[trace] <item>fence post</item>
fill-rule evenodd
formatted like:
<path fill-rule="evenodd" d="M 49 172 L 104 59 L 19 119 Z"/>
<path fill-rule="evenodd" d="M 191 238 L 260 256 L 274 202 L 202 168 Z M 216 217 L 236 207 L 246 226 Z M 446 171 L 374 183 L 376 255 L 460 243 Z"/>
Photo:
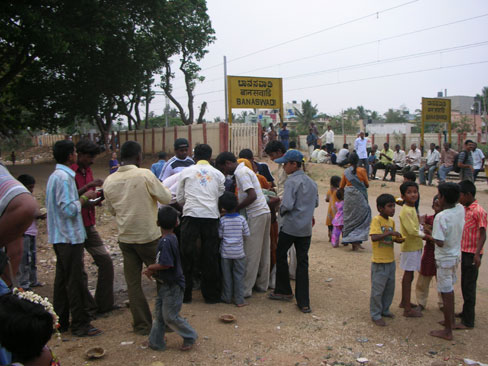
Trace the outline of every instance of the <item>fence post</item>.
<path fill-rule="evenodd" d="M 372 145 L 376 144 L 375 143 L 375 134 L 372 134 Z"/>
<path fill-rule="evenodd" d="M 228 149 L 228 126 L 226 123 L 220 122 L 219 125 L 219 131 L 220 145 L 220 149 L 219 153 L 222 152 L 229 150 Z"/>
<path fill-rule="evenodd" d="M 406 148 L 406 134 L 404 134 L 406 133 L 402 134 L 402 140 L 403 150 L 407 149 Z"/>
<path fill-rule="evenodd" d="M 205 123 L 204 122 L 202 126 L 203 130 L 203 138 L 204 144 L 207 144 L 207 124 Z"/>
<path fill-rule="evenodd" d="M 192 141 L 192 128 L 191 124 L 189 125 L 188 126 L 188 137 L 190 154 L 193 148 Z"/>
<path fill-rule="evenodd" d="M 479 131 L 477 134 L 477 143 L 481 143 L 481 134 Z"/>
<path fill-rule="evenodd" d="M 143 129 L 143 142 L 142 146 L 143 144 L 142 149 L 144 155 L 146 153 L 145 149 L 146 143 L 146 131 L 147 130 Z"/>
<path fill-rule="evenodd" d="M 389 145 L 390 141 L 390 136 L 389 132 L 386 136 L 386 141 Z"/>
<path fill-rule="evenodd" d="M 155 130 L 153 126 L 152 131 L 152 154 L 155 154 Z"/>
<path fill-rule="evenodd" d="M 346 144 L 346 134 L 344 134 L 343 137 L 343 143 Z"/>
<path fill-rule="evenodd" d="M 263 129 L 261 123 L 258 123 L 258 157 L 260 158 L 262 157 L 263 143 L 262 137 L 263 133 Z"/>
<path fill-rule="evenodd" d="M 174 129 L 174 139 L 176 142 L 177 137 L 178 139 L 177 134 L 177 127 L 175 124 Z"/>

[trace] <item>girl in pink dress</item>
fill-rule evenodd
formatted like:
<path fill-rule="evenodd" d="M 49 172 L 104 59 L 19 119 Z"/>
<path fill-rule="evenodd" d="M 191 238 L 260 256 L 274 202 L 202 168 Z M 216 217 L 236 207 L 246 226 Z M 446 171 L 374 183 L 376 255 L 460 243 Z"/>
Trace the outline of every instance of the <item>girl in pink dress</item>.
<path fill-rule="evenodd" d="M 344 190 L 340 189 L 336 191 L 336 198 L 337 200 L 335 204 L 336 209 L 336 213 L 332 222 L 333 226 L 331 242 L 333 247 L 335 248 L 339 246 L 340 239 L 344 223 L 343 211 L 344 203 L 343 199 L 344 197 Z"/>

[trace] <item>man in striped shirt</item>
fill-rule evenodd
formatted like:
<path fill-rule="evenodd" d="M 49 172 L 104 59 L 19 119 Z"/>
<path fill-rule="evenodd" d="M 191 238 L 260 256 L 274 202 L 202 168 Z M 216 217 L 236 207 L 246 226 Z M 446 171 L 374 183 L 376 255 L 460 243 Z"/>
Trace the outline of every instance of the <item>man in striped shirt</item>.
<path fill-rule="evenodd" d="M 474 328 L 476 296 L 476 285 L 483 252 L 483 247 L 486 239 L 487 217 L 487 213 L 478 203 L 475 199 L 476 193 L 476 188 L 473 182 L 467 180 L 460 182 L 460 203 L 465 206 L 465 224 L 462 236 L 461 247 L 462 256 L 461 259 L 461 285 L 464 303 L 462 312 L 458 315 L 461 319 L 462 326 L 469 328 Z"/>
<path fill-rule="evenodd" d="M 162 182 L 173 175 L 179 173 L 186 168 L 195 164 L 194 160 L 188 156 L 189 148 L 190 148 L 188 140 L 181 138 L 176 139 L 174 144 L 175 154 L 172 158 L 167 161 L 163 167 L 159 176 L 159 180 Z"/>
<path fill-rule="evenodd" d="M 72 334 L 76 336 L 95 336 L 101 333 L 100 330 L 91 326 L 89 313 L 84 306 L 84 297 L 87 292 L 86 285 L 83 279 L 83 244 L 86 238 L 86 234 L 81 213 L 81 208 L 97 195 L 95 191 L 88 191 L 79 198 L 75 180 L 75 172 L 68 167 L 77 162 L 77 156 L 73 142 L 68 140 L 60 140 L 53 146 L 53 154 L 57 163 L 56 168 L 49 178 L 46 190 L 47 223 L 48 233 L 48 242 L 52 244 L 57 258 L 53 300 L 54 311 L 59 315 L 60 331 L 66 331 L 70 325 L 69 318 L 71 311 L 71 320 Z"/>

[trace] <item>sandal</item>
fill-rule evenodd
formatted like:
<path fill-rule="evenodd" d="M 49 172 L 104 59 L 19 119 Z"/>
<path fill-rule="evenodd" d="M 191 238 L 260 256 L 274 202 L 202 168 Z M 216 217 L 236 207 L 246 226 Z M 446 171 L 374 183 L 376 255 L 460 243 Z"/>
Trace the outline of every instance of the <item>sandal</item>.
<path fill-rule="evenodd" d="M 180 346 L 180 351 L 188 351 L 192 349 L 193 348 L 193 344 L 187 343 L 183 343 L 181 347 Z"/>
<path fill-rule="evenodd" d="M 297 305 L 301 312 L 304 313 L 311 313 L 312 311 L 312 309 L 308 306 L 301 307 Z"/>
<path fill-rule="evenodd" d="M 268 298 L 272 300 L 289 301 L 290 301 L 293 299 L 293 295 L 278 294 L 273 292 L 271 292 L 268 294 Z"/>

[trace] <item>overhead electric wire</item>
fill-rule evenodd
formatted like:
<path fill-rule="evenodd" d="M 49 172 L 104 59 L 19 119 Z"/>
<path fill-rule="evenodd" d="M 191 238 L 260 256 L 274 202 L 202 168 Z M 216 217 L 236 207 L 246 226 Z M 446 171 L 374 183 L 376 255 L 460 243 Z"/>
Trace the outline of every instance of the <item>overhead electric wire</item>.
<path fill-rule="evenodd" d="M 488 44 L 488 41 L 480 42 L 439 49 L 406 55 L 400 56 L 379 60 L 375 60 L 363 63 L 356 64 L 317 71 L 308 73 L 285 77 L 282 79 L 295 79 L 319 74 L 339 71 L 352 69 L 370 66 L 375 66 L 380 64 L 404 60 L 420 57 L 428 56 L 440 53 L 446 53 L 458 51 L 470 48 L 483 46 Z"/>
<path fill-rule="evenodd" d="M 341 23 L 337 24 L 309 33 L 305 34 L 301 36 L 266 47 L 241 56 L 239 56 L 233 59 L 230 59 L 226 62 L 228 63 L 242 59 L 260 53 L 279 47 L 286 44 L 290 43 L 321 33 L 334 29 L 366 19 L 374 16 L 379 17 L 380 14 L 388 12 L 411 4 L 421 0 L 413 0 L 388 8 L 378 11 Z M 211 66 L 201 70 L 204 71 L 218 67 L 224 64 L 222 63 L 224 62 Z"/>
<path fill-rule="evenodd" d="M 291 60 L 254 69 L 240 73 L 242 75 L 247 73 L 284 65 L 313 58 L 331 54 L 344 51 L 363 46 L 377 43 L 402 37 L 435 29 L 452 25 L 472 20 L 477 19 L 488 16 L 488 12 L 484 14 L 459 20 L 430 27 L 420 29 L 391 36 L 377 39 L 372 41 L 368 41 L 353 45 L 312 55 Z M 213 80 L 219 80 L 218 78 Z"/>
<path fill-rule="evenodd" d="M 325 86 L 335 85 L 353 82 L 363 81 L 391 77 L 419 73 L 424 72 L 433 71 L 458 67 L 468 66 L 481 64 L 488 63 L 488 60 L 482 60 L 484 61 L 479 61 L 468 63 L 444 66 L 440 66 L 438 67 L 425 69 L 409 71 L 382 75 L 369 77 L 354 79 L 347 80 L 328 83 L 321 84 L 310 86 L 284 90 L 284 92 L 289 92 L 293 91 L 310 89 Z"/>

